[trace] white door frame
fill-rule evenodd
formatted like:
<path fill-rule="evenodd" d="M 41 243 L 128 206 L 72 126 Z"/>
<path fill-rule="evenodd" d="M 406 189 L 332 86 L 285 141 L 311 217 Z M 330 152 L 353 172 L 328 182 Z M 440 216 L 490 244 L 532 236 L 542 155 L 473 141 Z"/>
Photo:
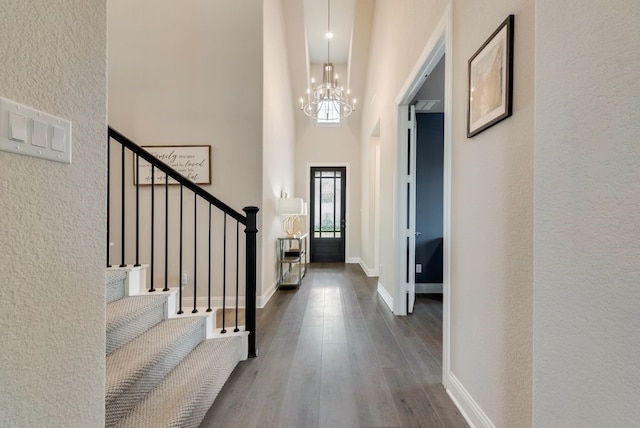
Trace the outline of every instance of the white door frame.
<path fill-rule="evenodd" d="M 450 368 L 450 340 L 451 244 L 451 205 L 452 99 L 453 92 L 452 47 L 453 10 L 450 2 L 436 28 L 429 39 L 421 55 L 395 100 L 398 107 L 398 135 L 397 144 L 398 154 L 397 183 L 396 226 L 396 253 L 397 257 L 396 284 L 394 298 L 394 314 L 399 315 L 407 315 L 407 292 L 406 269 L 407 251 L 406 238 L 408 233 L 415 233 L 415 230 L 407 229 L 406 219 L 412 215 L 407 212 L 407 183 L 413 178 L 405 176 L 406 166 L 409 161 L 406 147 L 409 125 L 408 105 L 424 82 L 426 75 L 430 74 L 445 53 L 444 147 L 443 231 L 443 352 L 442 365 L 443 373 L 442 380 L 445 388 L 449 388 L 448 375 Z M 414 259 L 408 262 L 415 267 L 415 254 Z M 415 182 L 415 167 L 411 171 Z"/>
<path fill-rule="evenodd" d="M 350 222 L 350 208 L 351 204 L 349 199 L 350 197 L 351 180 L 350 173 L 350 162 L 307 162 L 306 167 L 306 188 L 305 192 L 307 204 L 310 208 L 310 199 L 311 167 L 345 167 L 346 171 L 345 208 L 345 263 L 358 263 L 350 258 L 349 248 L 350 239 L 349 239 L 351 223 Z M 308 213 L 305 220 L 306 222 L 306 229 L 311 235 L 310 224 L 310 217 L 311 213 Z M 309 254 L 311 254 L 310 249 L 309 250 Z"/>

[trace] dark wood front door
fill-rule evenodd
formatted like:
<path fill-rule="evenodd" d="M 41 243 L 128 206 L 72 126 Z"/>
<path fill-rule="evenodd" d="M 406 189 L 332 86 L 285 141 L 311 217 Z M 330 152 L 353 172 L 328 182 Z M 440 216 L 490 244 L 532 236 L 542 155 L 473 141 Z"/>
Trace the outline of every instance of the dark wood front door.
<path fill-rule="evenodd" d="M 311 262 L 345 262 L 345 224 L 346 202 L 346 167 L 311 167 L 311 187 L 310 191 L 311 209 L 310 213 L 311 247 L 310 256 Z"/>

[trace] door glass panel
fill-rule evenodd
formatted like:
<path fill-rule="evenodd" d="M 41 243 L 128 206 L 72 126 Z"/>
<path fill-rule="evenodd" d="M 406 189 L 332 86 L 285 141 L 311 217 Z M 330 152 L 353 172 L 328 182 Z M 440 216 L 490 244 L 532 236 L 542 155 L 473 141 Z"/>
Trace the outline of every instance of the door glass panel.
<path fill-rule="evenodd" d="M 341 235 L 341 181 L 342 179 L 340 171 L 316 171 L 314 175 L 314 192 L 316 200 L 314 202 L 314 237 L 323 238 L 339 238 Z"/>

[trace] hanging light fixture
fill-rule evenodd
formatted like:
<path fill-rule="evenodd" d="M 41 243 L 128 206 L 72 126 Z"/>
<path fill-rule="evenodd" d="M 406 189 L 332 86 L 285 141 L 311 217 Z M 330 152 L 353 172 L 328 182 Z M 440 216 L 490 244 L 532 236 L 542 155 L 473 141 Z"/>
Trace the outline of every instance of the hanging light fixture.
<path fill-rule="evenodd" d="M 338 123 L 341 119 L 349 116 L 355 110 L 356 98 L 350 99 L 350 92 L 348 88 L 346 91 L 338 83 L 338 76 L 334 70 L 334 66 L 330 59 L 330 41 L 333 36 L 330 26 L 330 0 L 327 0 L 327 31 L 326 35 L 327 41 L 327 61 L 323 67 L 323 75 L 322 82 L 314 88 L 315 79 L 311 79 L 311 87 L 307 89 L 306 99 L 300 97 L 300 109 L 309 117 L 316 119 L 320 122 L 333 123 Z"/>

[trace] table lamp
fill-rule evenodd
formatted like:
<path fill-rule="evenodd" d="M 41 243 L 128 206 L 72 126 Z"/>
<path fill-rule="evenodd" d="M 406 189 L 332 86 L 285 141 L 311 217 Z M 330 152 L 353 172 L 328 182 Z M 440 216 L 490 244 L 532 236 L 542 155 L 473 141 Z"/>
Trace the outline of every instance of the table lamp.
<path fill-rule="evenodd" d="M 302 198 L 279 198 L 277 205 L 277 213 L 284 217 L 283 222 L 283 230 L 288 238 L 299 236 L 302 223 L 301 215 L 305 215 L 304 202 Z"/>

